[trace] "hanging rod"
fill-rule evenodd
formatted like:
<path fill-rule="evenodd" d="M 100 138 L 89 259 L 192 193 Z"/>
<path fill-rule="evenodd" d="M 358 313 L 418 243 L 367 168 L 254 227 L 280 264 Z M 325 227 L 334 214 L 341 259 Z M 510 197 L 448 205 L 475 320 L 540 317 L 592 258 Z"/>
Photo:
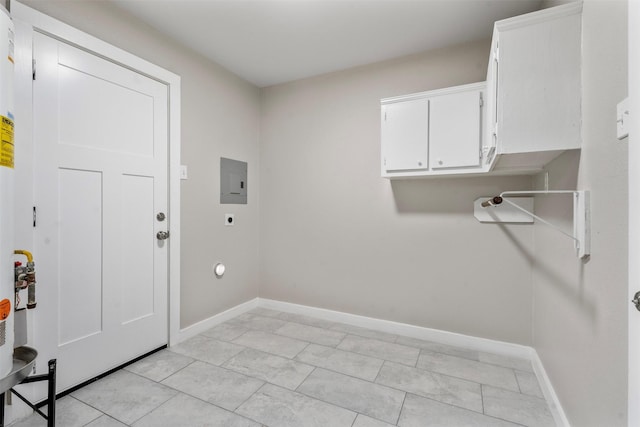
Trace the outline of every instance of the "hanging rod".
<path fill-rule="evenodd" d="M 499 205 L 504 202 L 532 217 L 575 241 L 575 245 L 578 257 L 584 258 L 590 255 L 590 220 L 589 197 L 589 191 L 557 190 L 547 190 L 543 191 L 505 191 L 496 196 L 481 203 L 482 207 L 486 208 Z M 513 202 L 507 199 L 510 197 L 524 197 L 532 195 L 549 195 L 552 194 L 569 194 L 573 195 L 573 234 L 566 233 L 561 227 L 557 226 Z"/>

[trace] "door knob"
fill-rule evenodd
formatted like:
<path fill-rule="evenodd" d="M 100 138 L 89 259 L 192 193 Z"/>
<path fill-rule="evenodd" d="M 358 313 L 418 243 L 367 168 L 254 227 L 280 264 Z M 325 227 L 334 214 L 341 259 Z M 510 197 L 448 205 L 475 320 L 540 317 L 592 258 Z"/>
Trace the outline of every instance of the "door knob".
<path fill-rule="evenodd" d="M 631 301 L 640 312 L 640 291 L 634 295 L 634 299 L 632 300 Z"/>
<path fill-rule="evenodd" d="M 165 240 L 169 238 L 169 232 L 167 231 L 159 231 L 156 235 L 157 239 L 160 240 Z"/>

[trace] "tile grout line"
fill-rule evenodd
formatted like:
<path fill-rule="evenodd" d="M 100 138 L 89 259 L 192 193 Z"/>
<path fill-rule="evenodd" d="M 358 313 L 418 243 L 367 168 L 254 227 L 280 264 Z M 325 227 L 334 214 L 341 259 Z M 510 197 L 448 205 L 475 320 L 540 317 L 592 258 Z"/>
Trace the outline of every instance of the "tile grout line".
<path fill-rule="evenodd" d="M 162 381 L 166 380 L 172 376 L 182 371 L 197 361 L 201 361 L 200 360 L 187 356 L 185 357 L 189 357 L 193 360 L 192 361 L 183 367 L 174 372 L 166 377 L 158 381 L 154 380 L 151 380 L 159 384 L 166 386 L 165 384 L 162 384 Z M 129 371 L 130 372 L 143 377 L 147 378 L 142 375 Z"/>
<path fill-rule="evenodd" d="M 483 407 L 482 412 L 477 411 L 466 407 L 442 401 L 435 398 L 416 393 L 417 392 L 406 390 L 400 389 L 386 384 L 377 382 L 377 377 L 374 384 L 383 386 L 406 394 L 410 394 L 426 399 L 446 405 L 457 408 L 464 409 L 468 411 L 485 415 L 484 412 L 484 407 L 482 401 L 482 391 L 480 394 L 481 400 L 481 404 Z M 483 384 L 467 380 L 461 379 L 461 380 L 480 386 L 480 390 Z M 431 373 L 433 372 L 427 371 L 423 371 L 426 372 Z M 445 375 L 436 373 L 434 374 L 441 375 Z M 454 376 L 449 378 L 455 378 Z"/>
<path fill-rule="evenodd" d="M 400 418 L 404 409 L 404 407 L 408 393 L 409 392 L 405 392 L 404 394 L 403 401 L 401 405 L 400 410 L 398 414 L 398 418 L 396 420 L 395 424 L 397 426 L 400 420 Z"/>
<path fill-rule="evenodd" d="M 375 377 L 372 382 L 378 384 L 378 382 L 377 381 L 383 368 L 387 362 L 386 360 L 383 360 L 383 362 L 378 369 L 378 371 Z M 404 400 L 403 401 L 404 403 Z"/>
<path fill-rule="evenodd" d="M 304 364 L 308 366 L 312 366 L 313 368 L 298 385 L 294 391 L 297 391 L 300 386 L 318 369 L 323 369 L 312 365 Z M 300 363 L 302 363 L 301 361 Z"/>
<path fill-rule="evenodd" d="M 313 373 L 317 369 L 319 368 L 315 367 L 309 372 L 309 373 L 298 385 L 293 391 L 295 392 L 299 392 L 300 393 L 298 390 L 302 385 Z M 303 394 L 302 392 L 301 394 Z"/>
<path fill-rule="evenodd" d="M 313 396 L 311 396 L 301 391 L 295 390 L 294 392 L 302 395 L 313 400 L 316 400 L 323 403 L 340 408 L 344 409 L 345 410 L 356 414 L 356 418 L 361 413 L 357 411 L 335 403 L 329 402 L 320 398 Z M 382 420 L 371 415 L 363 414 L 361 414 L 373 419 L 383 422 L 388 423 L 387 421 L 383 420 Z"/>
<path fill-rule="evenodd" d="M 104 415 L 106 415 L 127 426 L 131 425 L 122 420 L 103 411 L 94 406 L 87 402 L 75 396 L 74 397 L 72 393 L 68 395 L 72 397 L 76 400 L 100 412 Z M 159 385 L 165 388 L 179 392 L 171 387 L 133 372 L 121 368 L 113 373 L 125 371 L 130 374 Z M 173 395 L 148 412 L 142 416 L 132 421 L 132 423 L 139 421 L 143 417 L 148 415 L 156 409 L 176 396 L 177 395 Z M 88 385 L 96 384 L 100 382 L 103 378 Z M 95 419 L 91 421 L 92 423 Z"/>

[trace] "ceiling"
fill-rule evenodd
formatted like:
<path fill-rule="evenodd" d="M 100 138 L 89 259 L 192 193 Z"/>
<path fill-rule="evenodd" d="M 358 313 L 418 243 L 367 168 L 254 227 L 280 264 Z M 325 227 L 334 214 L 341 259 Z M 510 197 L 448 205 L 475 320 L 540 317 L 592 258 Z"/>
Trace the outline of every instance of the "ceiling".
<path fill-rule="evenodd" d="M 494 21 L 536 10 L 540 7 L 541 0 L 110 0 L 120 8 L 133 15 L 165 34 L 256 85 L 263 87 L 466 42 L 490 37 Z"/>

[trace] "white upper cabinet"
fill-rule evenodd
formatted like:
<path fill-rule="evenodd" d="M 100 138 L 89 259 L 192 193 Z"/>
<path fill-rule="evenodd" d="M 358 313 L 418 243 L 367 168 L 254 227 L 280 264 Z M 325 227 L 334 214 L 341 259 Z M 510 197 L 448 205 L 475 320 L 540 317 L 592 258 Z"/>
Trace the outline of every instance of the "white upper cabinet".
<path fill-rule="evenodd" d="M 497 157 L 490 160 L 493 169 L 520 171 L 536 171 L 564 151 L 581 148 L 581 3 L 572 3 L 495 22 L 487 80 L 488 89 L 487 116 L 488 144 L 495 146 Z"/>
<path fill-rule="evenodd" d="M 485 82 L 385 99 L 381 103 L 382 177 L 393 177 L 427 176 L 460 173 L 473 173 L 482 172 L 481 158 L 483 93 L 485 86 Z"/>
<path fill-rule="evenodd" d="M 538 172 L 548 163 L 563 152 L 581 147 L 581 23 L 582 3 L 576 2 L 543 10 L 495 22 L 486 82 L 425 92 L 381 100 L 382 112 L 382 176 L 389 178 L 462 174 L 485 174 L 494 171 L 501 174 L 528 174 Z"/>

